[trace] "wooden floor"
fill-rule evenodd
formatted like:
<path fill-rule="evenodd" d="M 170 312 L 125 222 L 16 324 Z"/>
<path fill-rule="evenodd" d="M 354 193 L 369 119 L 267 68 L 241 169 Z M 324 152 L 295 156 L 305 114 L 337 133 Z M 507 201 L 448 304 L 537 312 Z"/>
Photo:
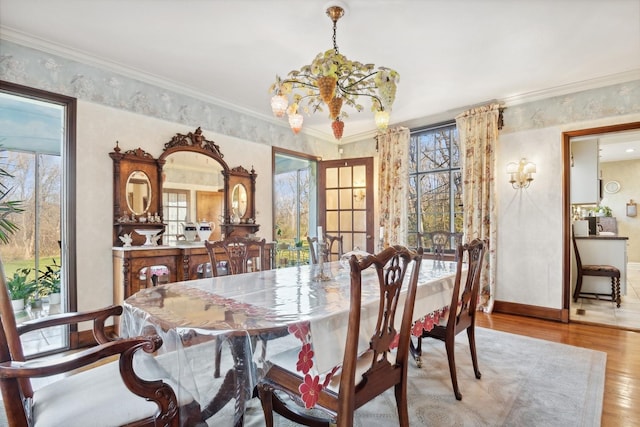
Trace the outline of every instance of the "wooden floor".
<path fill-rule="evenodd" d="M 497 313 L 490 314 L 478 313 L 476 325 L 487 328 L 600 351 L 607 353 L 606 375 L 601 426 L 640 426 L 640 333 L 607 327 L 573 323 L 567 324 L 524 317 Z"/>

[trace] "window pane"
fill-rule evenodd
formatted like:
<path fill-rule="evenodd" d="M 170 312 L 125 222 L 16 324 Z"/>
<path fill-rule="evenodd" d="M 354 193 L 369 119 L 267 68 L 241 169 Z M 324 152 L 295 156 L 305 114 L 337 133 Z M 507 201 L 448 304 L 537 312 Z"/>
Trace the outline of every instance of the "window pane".
<path fill-rule="evenodd" d="M 413 131 L 410 141 L 408 228 L 407 242 L 413 246 L 418 244 L 417 233 L 440 230 L 451 231 L 462 231 L 462 192 L 460 165 L 460 154 L 457 128 L 453 124 Z"/>

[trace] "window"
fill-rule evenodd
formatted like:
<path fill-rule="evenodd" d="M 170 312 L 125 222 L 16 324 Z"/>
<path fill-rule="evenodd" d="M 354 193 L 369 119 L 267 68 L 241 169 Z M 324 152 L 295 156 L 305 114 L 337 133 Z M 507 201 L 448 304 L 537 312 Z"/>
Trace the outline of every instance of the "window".
<path fill-rule="evenodd" d="M 16 272 L 28 271 L 27 282 L 35 281 L 35 289 L 27 296 L 25 309 L 16 312 L 16 319 L 18 323 L 76 308 L 75 205 L 75 119 L 76 103 L 75 99 L 1 81 L 0 94 L 0 115 L 2 122 L 0 129 L 0 144 L 2 151 L 2 168 L 14 177 L 3 182 L 10 190 L 8 200 L 21 200 L 23 211 L 9 218 L 20 228 L 6 244 L 0 245 L 0 252 L 7 276 L 10 280 Z M 75 332 L 75 327 L 58 326 L 41 331 L 31 332 L 22 336 L 22 344 L 27 357 L 65 350 L 70 346 L 69 332 Z"/>
<path fill-rule="evenodd" d="M 462 209 L 462 189 L 458 132 L 455 122 L 412 131 L 410 139 L 408 229 L 408 245 L 417 247 L 417 233 L 422 232 L 441 231 L 461 232 L 463 224 Z"/>

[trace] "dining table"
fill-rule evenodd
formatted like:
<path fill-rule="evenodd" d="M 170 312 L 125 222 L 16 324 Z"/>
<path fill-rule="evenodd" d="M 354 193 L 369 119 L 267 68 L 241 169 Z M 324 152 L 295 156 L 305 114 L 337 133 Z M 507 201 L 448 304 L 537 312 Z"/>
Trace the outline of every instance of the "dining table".
<path fill-rule="evenodd" d="M 255 396 L 255 386 L 272 359 L 283 360 L 282 355 L 291 354 L 291 369 L 299 371 L 301 375 L 322 385 L 341 364 L 347 332 L 351 280 L 348 263 L 344 259 L 319 265 L 303 265 L 242 274 L 177 282 L 143 289 L 124 300 L 119 333 L 124 336 L 159 334 L 163 340 L 163 345 L 155 356 L 179 385 L 197 398 L 210 425 L 242 425 L 248 406 Z M 423 329 L 429 330 L 447 313 L 455 280 L 456 262 L 433 263 L 423 259 L 419 276 L 412 334 L 419 337 Z M 375 326 L 379 293 L 378 275 L 370 268 L 362 272 L 362 287 L 361 350 L 365 350 Z M 220 353 L 225 374 L 218 378 L 213 375 L 215 356 L 221 346 L 226 350 Z M 410 270 L 406 273 L 405 280 L 409 280 Z M 403 313 L 400 306 L 396 313 Z"/>

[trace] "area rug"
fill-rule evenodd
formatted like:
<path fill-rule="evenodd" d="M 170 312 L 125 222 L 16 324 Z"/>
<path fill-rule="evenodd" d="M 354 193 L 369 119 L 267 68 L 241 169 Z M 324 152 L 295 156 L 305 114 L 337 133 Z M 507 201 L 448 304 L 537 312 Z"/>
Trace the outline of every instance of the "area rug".
<path fill-rule="evenodd" d="M 601 419 L 606 361 L 606 353 L 476 327 L 477 351 L 482 378 L 477 381 L 473 372 L 466 334 L 459 334 L 456 343 L 456 358 L 458 381 L 463 397 L 461 401 L 456 400 L 452 389 L 444 344 L 435 340 L 423 340 L 423 366 L 419 369 L 412 361 L 409 369 L 408 392 L 410 426 L 599 426 Z M 355 412 L 354 427 L 397 426 L 398 421 L 393 392 L 388 391 Z M 210 346 L 206 344 L 189 349 L 201 353 L 192 360 L 201 402 L 214 395 L 221 379 L 213 379 Z M 265 426 L 259 400 L 253 398 L 245 414 L 245 425 L 252 427 Z M 234 405 L 233 400 L 207 421 L 209 426 L 221 427 L 232 424 Z M 276 416 L 276 427 L 287 427 L 297 425 Z M 223 370 L 230 361 L 230 355 L 223 353 Z M 0 426 L 6 425 L 3 407 L 0 416 Z M 274 350 L 278 343 L 273 342 L 269 349 Z"/>
<path fill-rule="evenodd" d="M 409 369 L 408 392 L 409 419 L 412 426 L 599 426 L 601 418 L 607 353 L 476 327 L 476 341 L 481 379 L 477 380 L 474 375 L 466 334 L 459 334 L 456 343 L 456 359 L 458 382 L 464 399 L 456 401 L 452 388 L 444 343 L 431 339 L 423 341 L 423 366 L 419 369 L 413 361 Z M 398 421 L 393 392 L 390 390 L 356 411 L 354 427 L 397 426 Z M 245 415 L 246 426 L 264 427 L 262 411 L 258 400 L 254 398 Z M 275 426 L 286 427 L 297 425 L 276 416 Z M 233 402 L 222 410 L 229 416 L 233 409 Z M 219 427 L 215 416 L 208 421 L 209 425 Z"/>

